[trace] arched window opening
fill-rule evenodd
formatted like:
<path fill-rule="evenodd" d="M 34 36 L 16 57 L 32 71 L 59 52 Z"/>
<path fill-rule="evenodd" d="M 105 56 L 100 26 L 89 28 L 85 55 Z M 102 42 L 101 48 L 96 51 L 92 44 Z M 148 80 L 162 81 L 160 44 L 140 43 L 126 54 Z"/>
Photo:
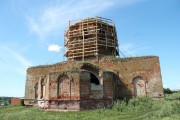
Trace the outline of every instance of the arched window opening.
<path fill-rule="evenodd" d="M 62 77 L 61 75 L 58 79 L 58 87 L 57 91 L 58 89 L 57 94 L 58 98 L 65 98 L 70 97 L 70 81 L 68 77 L 69 76 L 64 75 Z"/>
<path fill-rule="evenodd" d="M 38 82 L 36 83 L 34 89 L 35 87 L 35 99 L 38 99 Z"/>
<path fill-rule="evenodd" d="M 134 95 L 137 96 L 145 96 L 146 95 L 146 91 L 145 84 L 144 80 L 142 80 L 142 77 L 138 76 L 139 77 L 135 77 L 133 80 L 134 88 Z"/>
<path fill-rule="evenodd" d="M 44 96 L 44 79 L 45 78 L 41 79 L 41 100 Z"/>
<path fill-rule="evenodd" d="M 94 74 L 90 73 L 90 77 L 91 83 L 95 83 L 93 84 L 99 85 L 100 83 L 98 79 Z"/>
<path fill-rule="evenodd" d="M 102 99 L 102 98 L 104 95 L 103 89 L 103 85 L 99 83 L 101 82 L 99 80 L 97 76 L 96 78 L 96 75 L 90 72 L 90 83 L 91 81 L 90 88 L 90 97 L 93 98 L 98 99 Z"/>
<path fill-rule="evenodd" d="M 57 88 L 58 92 L 57 91 L 58 95 L 59 99 L 61 95 L 61 90 L 63 87 L 61 80 L 62 81 L 60 78 L 58 81 L 58 90 Z"/>

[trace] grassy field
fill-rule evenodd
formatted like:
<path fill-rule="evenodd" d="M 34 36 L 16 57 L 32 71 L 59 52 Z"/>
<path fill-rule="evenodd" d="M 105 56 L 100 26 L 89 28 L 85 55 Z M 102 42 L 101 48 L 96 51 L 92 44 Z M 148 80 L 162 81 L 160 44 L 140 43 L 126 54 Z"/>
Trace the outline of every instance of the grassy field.
<path fill-rule="evenodd" d="M 56 112 L 40 110 L 39 108 L 32 107 L 16 106 L 4 107 L 0 107 L 0 120 L 123 120 L 121 119 L 128 120 L 150 120 L 154 119 L 161 120 L 180 120 L 180 91 L 179 93 L 175 93 L 167 95 L 166 95 L 164 100 L 152 100 L 154 99 L 144 97 L 140 98 L 134 98 L 128 101 L 128 104 L 125 100 L 123 101 L 116 101 L 113 107 L 108 109 L 101 109 L 84 111 L 76 112 Z"/>

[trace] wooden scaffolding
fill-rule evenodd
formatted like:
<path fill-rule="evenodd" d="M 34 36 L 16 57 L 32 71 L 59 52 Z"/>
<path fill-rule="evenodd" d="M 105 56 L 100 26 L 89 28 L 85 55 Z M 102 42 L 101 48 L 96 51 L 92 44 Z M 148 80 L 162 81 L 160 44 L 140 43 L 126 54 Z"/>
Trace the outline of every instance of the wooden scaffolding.
<path fill-rule="evenodd" d="M 65 55 L 69 60 L 81 60 L 83 61 L 91 58 L 95 58 L 97 59 L 101 56 L 118 56 L 119 54 L 118 43 L 115 25 L 114 24 L 112 21 L 112 20 L 100 17 L 93 17 L 95 18 L 90 18 L 78 20 L 69 21 L 69 27 L 67 31 L 65 31 L 64 38 L 64 44 L 66 48 Z"/>

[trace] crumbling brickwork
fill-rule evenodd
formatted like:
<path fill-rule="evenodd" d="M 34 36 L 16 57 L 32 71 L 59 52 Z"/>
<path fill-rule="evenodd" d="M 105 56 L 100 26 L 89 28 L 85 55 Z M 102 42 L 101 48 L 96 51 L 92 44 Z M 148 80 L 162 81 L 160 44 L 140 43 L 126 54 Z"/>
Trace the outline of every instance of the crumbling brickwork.
<path fill-rule="evenodd" d="M 157 56 L 132 57 L 130 58 L 116 58 L 116 55 L 118 55 L 118 48 L 116 35 L 115 28 L 114 24 L 110 25 L 102 19 L 96 19 L 85 20 L 85 22 L 81 24 L 82 23 L 75 24 L 76 27 L 70 26 L 69 30 L 70 30 L 72 36 L 70 37 L 66 31 L 66 37 L 68 37 L 70 41 L 66 41 L 66 47 L 69 47 L 71 49 L 66 54 L 68 61 L 55 64 L 51 65 L 45 65 L 32 67 L 27 69 L 27 74 L 25 92 L 25 97 L 24 101 L 25 105 L 29 105 L 38 106 L 42 108 L 48 109 L 65 110 L 77 110 L 92 109 L 104 107 L 112 107 L 114 100 L 126 97 L 130 98 L 134 96 L 147 96 L 155 98 L 161 98 L 164 96 L 163 91 L 162 81 L 159 60 Z M 87 50 L 84 45 L 85 45 L 84 41 L 89 39 L 94 40 L 93 45 L 97 49 L 94 53 L 90 46 L 89 48 L 91 52 L 90 55 Z M 78 26 L 76 25 L 86 25 L 86 27 Z M 86 32 L 88 36 L 84 36 L 84 32 Z M 106 49 L 104 54 L 102 49 Z M 77 39 L 78 45 L 75 44 Z M 110 50 L 107 55 L 106 51 Z M 88 23 L 90 27 L 88 29 Z M 76 49 L 80 51 L 76 52 Z M 100 50 L 102 52 L 97 52 Z M 103 44 L 98 43 L 102 42 Z M 75 30 L 75 34 L 73 34 Z"/>
<path fill-rule="evenodd" d="M 56 109 L 69 109 L 74 110 L 91 109 L 101 107 L 110 107 L 115 99 L 120 98 L 136 96 L 148 96 L 158 98 L 163 98 L 163 90 L 159 62 L 159 58 L 155 56 L 149 56 L 145 57 L 123 58 L 107 58 L 100 61 L 80 62 L 67 61 L 67 62 L 46 66 L 40 66 L 29 68 L 27 71 L 26 89 L 25 98 L 25 105 L 37 105 L 43 108 Z M 93 79 L 98 81 L 98 82 L 91 80 Z M 34 87 L 38 84 L 38 88 Z M 36 91 L 38 95 L 36 99 L 36 97 Z"/>

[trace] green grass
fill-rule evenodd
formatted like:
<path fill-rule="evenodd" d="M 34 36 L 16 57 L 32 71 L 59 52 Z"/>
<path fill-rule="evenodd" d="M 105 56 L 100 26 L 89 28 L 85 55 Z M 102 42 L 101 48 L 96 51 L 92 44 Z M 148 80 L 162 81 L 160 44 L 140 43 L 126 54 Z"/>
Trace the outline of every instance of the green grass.
<path fill-rule="evenodd" d="M 173 93 L 175 94 L 166 95 L 164 100 L 154 100 L 150 98 L 142 97 L 138 98 L 134 98 L 128 101 L 127 103 L 124 99 L 124 101 L 116 101 L 113 107 L 108 109 L 101 109 L 84 111 L 74 112 L 61 112 L 45 111 L 38 108 L 33 107 L 15 106 L 4 107 L 0 107 L 0 119 L 3 120 L 153 120 L 151 119 L 160 120 L 180 120 L 180 101 L 178 98 L 180 97 L 180 93 Z"/>

